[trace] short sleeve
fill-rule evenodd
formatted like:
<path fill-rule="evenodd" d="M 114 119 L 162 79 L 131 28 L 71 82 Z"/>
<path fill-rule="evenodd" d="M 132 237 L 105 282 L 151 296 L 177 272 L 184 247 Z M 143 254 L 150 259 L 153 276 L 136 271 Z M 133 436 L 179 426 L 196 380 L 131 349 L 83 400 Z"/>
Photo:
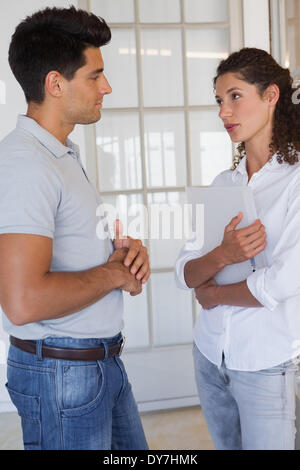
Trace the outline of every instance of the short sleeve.
<path fill-rule="evenodd" d="M 58 207 L 60 203 L 62 190 L 62 181 L 54 167 L 47 159 L 40 156 L 24 152 L 16 155 L 8 156 L 0 159 L 0 234 L 7 233 L 20 233 L 41 235 L 53 238 L 55 229 L 55 219 Z"/>

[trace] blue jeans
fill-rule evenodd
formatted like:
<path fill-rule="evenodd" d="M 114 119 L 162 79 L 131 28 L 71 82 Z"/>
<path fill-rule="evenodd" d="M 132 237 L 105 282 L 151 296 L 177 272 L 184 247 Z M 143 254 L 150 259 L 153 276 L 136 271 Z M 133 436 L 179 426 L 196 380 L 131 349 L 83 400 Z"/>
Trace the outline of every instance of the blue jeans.
<path fill-rule="evenodd" d="M 295 446 L 295 419 L 296 373 L 298 369 L 297 364 L 292 360 L 269 369 L 251 372 L 227 369 L 224 357 L 220 369 L 206 358 L 194 344 L 194 353 L 195 373 L 200 400 L 204 416 L 215 447 L 219 450 L 293 450 Z"/>
<path fill-rule="evenodd" d="M 30 354 L 10 345 L 8 357 L 7 380 L 7 388 L 12 401 L 16 407 L 21 418 L 23 434 L 24 448 L 37 450 L 50 449 L 82 450 L 119 449 L 148 449 L 147 444 L 137 408 L 123 363 L 118 356 L 98 361 L 71 361 L 42 358 L 39 351 L 42 344 L 65 348 L 86 348 L 105 347 L 107 352 L 107 345 L 119 343 L 122 338 L 120 334 L 112 338 L 98 339 L 83 339 L 51 337 L 37 343 L 37 354 Z"/>

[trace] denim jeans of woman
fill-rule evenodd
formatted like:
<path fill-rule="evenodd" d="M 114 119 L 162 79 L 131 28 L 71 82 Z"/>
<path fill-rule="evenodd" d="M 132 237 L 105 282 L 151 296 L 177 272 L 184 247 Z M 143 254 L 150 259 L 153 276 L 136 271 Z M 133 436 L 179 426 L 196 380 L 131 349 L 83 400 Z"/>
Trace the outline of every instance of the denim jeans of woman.
<path fill-rule="evenodd" d="M 223 450 L 292 450 L 295 446 L 295 440 L 296 374 L 298 369 L 297 360 L 291 360 L 269 369 L 251 372 L 245 371 L 231 370 L 226 367 L 226 356 L 220 368 L 208 360 L 194 344 L 194 355 L 195 373 L 201 405 L 209 431 L 216 449 Z"/>
<path fill-rule="evenodd" d="M 147 444 L 137 408 L 123 363 L 118 355 L 101 361 L 68 361 L 42 357 L 40 352 L 42 344 L 64 348 L 88 348 L 103 347 L 107 350 L 107 345 L 119 343 L 122 338 L 120 334 L 112 338 L 98 339 L 83 339 L 51 337 L 37 343 L 37 355 L 24 352 L 11 345 L 8 353 L 7 388 L 11 398 L 21 418 L 24 445 L 24 449 L 88 450 L 111 449 L 147 449 Z"/>

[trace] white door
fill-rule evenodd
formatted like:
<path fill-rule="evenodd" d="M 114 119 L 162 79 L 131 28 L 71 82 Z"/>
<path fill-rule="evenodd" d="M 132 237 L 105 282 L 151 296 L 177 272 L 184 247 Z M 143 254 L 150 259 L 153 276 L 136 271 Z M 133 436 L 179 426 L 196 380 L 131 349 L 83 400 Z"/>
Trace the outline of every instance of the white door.
<path fill-rule="evenodd" d="M 192 348 L 192 330 L 198 308 L 191 292 L 180 290 L 175 286 L 173 269 L 176 258 L 185 238 L 182 222 L 173 223 L 185 201 L 185 185 L 208 185 L 219 172 L 232 166 L 232 146 L 218 118 L 212 86 L 212 82 L 218 62 L 232 51 L 242 47 L 242 5 L 240 0 L 135 0 L 92 0 L 80 3 L 107 20 L 112 30 L 112 39 L 109 45 L 102 48 L 105 72 L 114 92 L 104 98 L 101 122 L 86 129 L 87 171 L 98 187 L 105 203 L 118 206 L 120 218 L 128 222 L 129 235 L 134 236 L 129 227 L 137 227 L 135 204 L 145 205 L 149 214 L 154 207 L 164 221 L 170 216 L 171 234 L 156 234 L 156 239 L 146 238 L 151 260 L 152 275 L 141 296 L 135 297 L 125 296 L 125 334 L 127 341 L 123 356 L 140 410 L 149 410 L 197 404 L 198 400 L 193 371 Z M 153 227 L 155 218 L 152 214 L 149 230 Z"/>

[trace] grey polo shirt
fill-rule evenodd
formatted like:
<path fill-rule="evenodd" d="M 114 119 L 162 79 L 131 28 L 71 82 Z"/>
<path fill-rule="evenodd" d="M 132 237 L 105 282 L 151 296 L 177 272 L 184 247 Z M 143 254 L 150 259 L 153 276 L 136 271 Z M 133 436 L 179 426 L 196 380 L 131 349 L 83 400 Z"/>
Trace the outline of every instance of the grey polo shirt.
<path fill-rule="evenodd" d="M 78 147 L 68 139 L 64 145 L 32 119 L 22 115 L 18 117 L 17 127 L 0 142 L 0 233 L 17 233 L 41 235 L 53 239 L 53 254 L 50 271 L 82 271 L 106 263 L 114 249 L 110 238 L 102 239 L 97 237 L 96 227 L 101 221 L 95 212 L 101 201 L 99 193 L 87 177 L 80 158 Z M 10 334 L 23 339 L 40 339 L 50 336 L 67 336 L 81 338 L 98 338 L 114 336 L 123 329 L 123 298 L 121 290 L 116 289 L 100 300 L 76 313 L 60 318 L 31 323 L 21 326 L 12 325 L 3 311 L 3 327 Z"/>

